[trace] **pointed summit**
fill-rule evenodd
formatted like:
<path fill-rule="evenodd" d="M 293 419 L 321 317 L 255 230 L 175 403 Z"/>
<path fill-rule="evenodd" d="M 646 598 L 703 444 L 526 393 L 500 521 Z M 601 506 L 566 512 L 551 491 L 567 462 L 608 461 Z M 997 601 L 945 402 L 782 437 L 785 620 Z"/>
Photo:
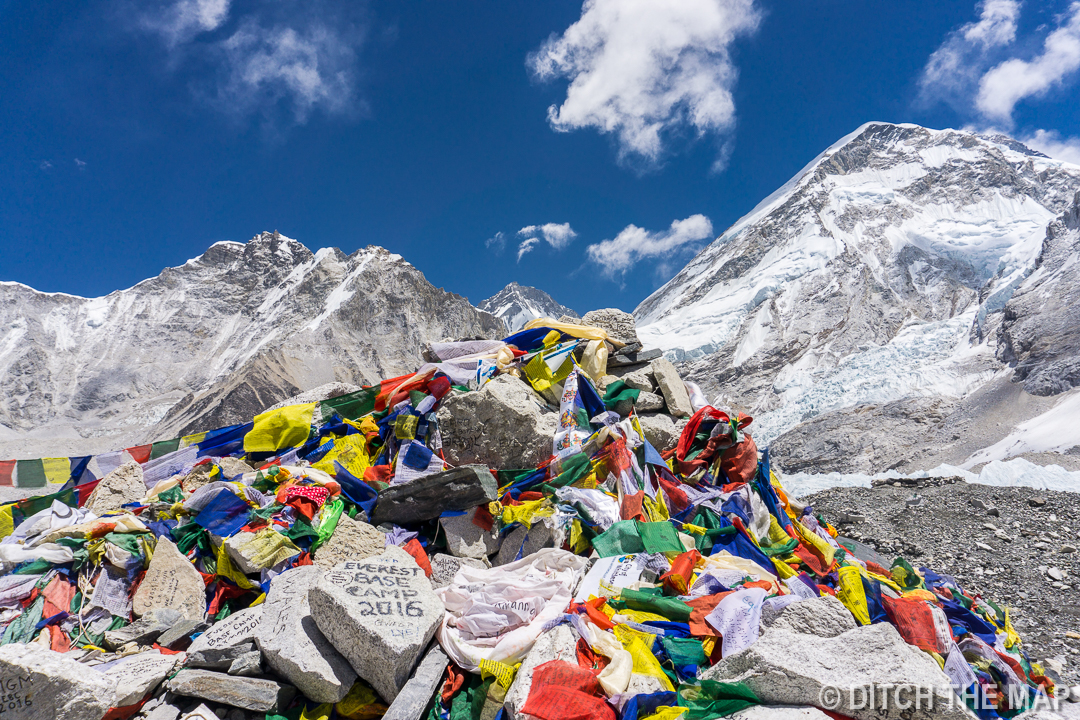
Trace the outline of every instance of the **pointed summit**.
<path fill-rule="evenodd" d="M 533 287 L 523 286 L 515 281 L 509 284 L 502 290 L 479 304 L 478 308 L 498 317 L 505 322 L 510 333 L 516 332 L 531 320 L 541 317 L 558 318 L 562 316 L 579 317 L 576 312 L 558 303 L 548 293 Z"/>

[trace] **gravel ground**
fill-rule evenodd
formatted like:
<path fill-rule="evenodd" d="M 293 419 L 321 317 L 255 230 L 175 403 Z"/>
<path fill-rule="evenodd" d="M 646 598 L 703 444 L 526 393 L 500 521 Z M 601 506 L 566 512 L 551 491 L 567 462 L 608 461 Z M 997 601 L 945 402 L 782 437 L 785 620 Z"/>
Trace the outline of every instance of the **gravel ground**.
<path fill-rule="evenodd" d="M 954 576 L 966 590 L 1007 605 L 1028 657 L 1047 661 L 1071 685 L 1080 682 L 1080 518 L 1080 494 L 969 484 L 955 478 L 882 483 L 872 488 L 835 488 L 801 497 L 838 529 L 839 533 L 875 548 L 890 561 L 899 553 L 917 567 L 923 566 Z"/>

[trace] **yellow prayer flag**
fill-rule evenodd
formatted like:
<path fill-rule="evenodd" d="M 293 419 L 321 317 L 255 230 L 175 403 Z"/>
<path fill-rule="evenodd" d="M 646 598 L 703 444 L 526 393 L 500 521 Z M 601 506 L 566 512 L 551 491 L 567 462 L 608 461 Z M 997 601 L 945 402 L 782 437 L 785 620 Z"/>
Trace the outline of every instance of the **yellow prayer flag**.
<path fill-rule="evenodd" d="M 244 452 L 271 452 L 300 445 L 306 441 L 310 431 L 312 414 L 317 403 L 312 402 L 303 404 L 288 406 L 259 414 L 254 419 L 253 428 L 244 437 Z"/>
<path fill-rule="evenodd" d="M 71 464 L 69 458 L 42 458 L 43 468 L 48 482 L 54 484 L 61 483 L 65 483 L 70 479 L 71 471 Z"/>

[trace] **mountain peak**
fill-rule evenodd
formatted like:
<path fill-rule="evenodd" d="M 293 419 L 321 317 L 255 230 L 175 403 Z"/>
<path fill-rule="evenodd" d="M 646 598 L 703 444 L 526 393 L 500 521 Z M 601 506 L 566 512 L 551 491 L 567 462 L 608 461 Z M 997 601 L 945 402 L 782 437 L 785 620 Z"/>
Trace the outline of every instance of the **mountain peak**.
<path fill-rule="evenodd" d="M 509 332 L 516 332 L 531 320 L 541 317 L 549 317 L 558 318 L 565 315 L 575 318 L 580 317 L 577 313 L 554 300 L 548 293 L 533 287 L 520 285 L 517 281 L 512 281 L 498 293 L 480 303 L 477 307 L 503 320 L 506 324 Z"/>

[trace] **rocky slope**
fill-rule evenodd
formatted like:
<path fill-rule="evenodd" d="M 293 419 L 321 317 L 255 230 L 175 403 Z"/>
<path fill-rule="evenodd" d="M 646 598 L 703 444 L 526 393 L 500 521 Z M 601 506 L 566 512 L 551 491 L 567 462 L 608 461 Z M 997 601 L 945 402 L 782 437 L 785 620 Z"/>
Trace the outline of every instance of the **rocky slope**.
<path fill-rule="evenodd" d="M 382 248 L 370 246 L 348 256 L 333 247 L 313 253 L 300 242 L 265 232 L 246 243 L 219 242 L 197 258 L 128 289 L 90 299 L 55 293 L 42 293 L 14 282 L 0 284 L 0 457 L 34 457 L 97 452 L 238 422 L 290 395 L 332 381 L 359 384 L 401 374 L 421 365 L 423 344 L 451 337 L 502 337 L 503 322 L 471 306 L 466 299 L 432 286 L 416 268 Z"/>
<path fill-rule="evenodd" d="M 1071 373 L 1080 326 L 1068 313 L 1058 313 L 1052 342 L 1034 343 L 1048 319 L 1024 298 L 1055 293 L 1064 305 L 1073 290 L 1066 266 L 1077 255 L 1069 217 L 1075 217 L 1074 197 L 1080 185 L 1080 168 L 1047 158 L 1006 137 L 872 122 L 838 142 L 716 240 L 635 311 L 643 341 L 686 363 L 685 373 L 722 404 L 753 414 L 761 444 L 779 439 L 776 457 L 782 463 L 796 458 L 782 446 L 802 447 L 813 440 L 821 449 L 807 468 L 821 471 L 925 467 L 924 450 L 941 447 L 942 437 L 922 443 L 928 428 L 942 428 L 946 438 L 956 434 L 950 418 L 974 391 L 1013 373 L 1026 382 L 1023 394 L 1055 392 L 1069 388 L 1069 380 L 1039 380 Z M 981 446 L 934 459 L 961 464 L 977 450 L 998 442 L 1017 425 L 1053 408 L 1056 401 L 1020 403 L 1003 415 L 966 417 Z M 1048 268 L 1030 277 L 1038 288 L 1023 284 L 1039 262 Z M 848 435 L 869 435 L 851 447 Z"/>
<path fill-rule="evenodd" d="M 531 320 L 541 317 L 559 318 L 563 316 L 568 316 L 575 319 L 580 317 L 575 311 L 560 304 L 545 292 L 533 287 L 523 286 L 514 281 L 496 294 L 480 303 L 477 308 L 504 320 L 510 333 L 516 332 Z"/>

